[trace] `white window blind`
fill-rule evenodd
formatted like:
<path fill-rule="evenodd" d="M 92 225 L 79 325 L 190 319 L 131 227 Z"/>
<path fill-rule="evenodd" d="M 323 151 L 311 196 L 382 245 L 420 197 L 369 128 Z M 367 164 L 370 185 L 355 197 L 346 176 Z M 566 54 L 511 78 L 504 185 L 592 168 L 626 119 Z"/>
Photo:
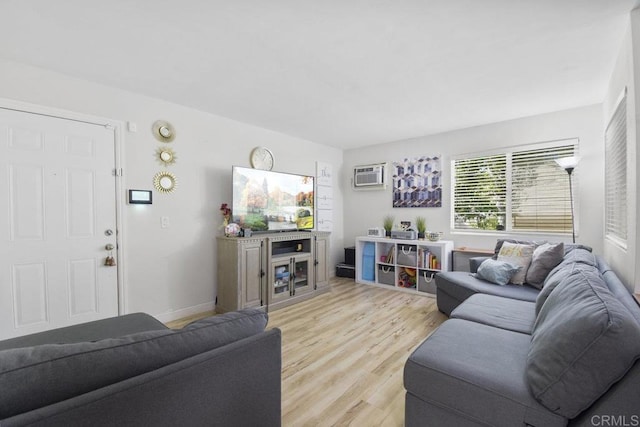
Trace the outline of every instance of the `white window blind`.
<path fill-rule="evenodd" d="M 572 231 L 571 205 L 568 174 L 565 170 L 559 167 L 555 161 L 556 158 L 570 157 L 574 155 L 574 145 L 563 145 L 555 147 L 516 152 L 512 155 L 511 225 L 513 230 L 524 231 L 538 231 L 567 233 Z"/>
<path fill-rule="evenodd" d="M 454 172 L 453 198 L 454 214 L 454 229 L 461 230 L 467 229 L 570 233 L 572 228 L 571 206 L 568 173 L 556 164 L 555 159 L 565 157 L 575 156 L 577 151 L 576 140 L 563 140 L 530 148 L 510 151 L 505 153 L 454 160 L 453 164 Z M 576 181 L 574 172 L 573 179 L 574 188 Z"/>
<path fill-rule="evenodd" d="M 605 131 L 605 235 L 626 245 L 627 237 L 627 154 L 626 119 L 626 94 L 618 105 Z"/>
<path fill-rule="evenodd" d="M 503 153 L 498 155 L 458 160 L 454 161 L 455 176 L 454 195 L 454 229 L 503 229 L 505 221 L 506 195 L 506 157 Z"/>

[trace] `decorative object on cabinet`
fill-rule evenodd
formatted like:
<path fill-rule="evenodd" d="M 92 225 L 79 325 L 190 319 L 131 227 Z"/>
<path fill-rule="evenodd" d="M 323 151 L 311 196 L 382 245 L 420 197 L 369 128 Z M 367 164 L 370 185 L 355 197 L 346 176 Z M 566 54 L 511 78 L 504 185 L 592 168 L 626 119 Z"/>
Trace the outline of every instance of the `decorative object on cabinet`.
<path fill-rule="evenodd" d="M 154 187 L 159 191 L 165 193 L 170 193 L 174 191 L 177 185 L 177 180 L 174 174 L 166 171 L 162 171 L 155 174 L 153 179 Z"/>
<path fill-rule="evenodd" d="M 427 232 L 425 235 L 429 241 L 435 242 L 439 241 L 443 234 L 442 232 Z"/>
<path fill-rule="evenodd" d="M 396 239 L 412 240 L 416 240 L 418 236 L 416 231 L 411 229 L 407 229 L 409 230 L 395 230 L 391 231 L 391 238 Z"/>
<path fill-rule="evenodd" d="M 220 207 L 220 211 L 223 218 L 223 227 L 225 227 L 229 224 L 231 217 L 232 212 L 230 207 L 229 207 L 227 203 L 222 203 Z"/>
<path fill-rule="evenodd" d="M 440 155 L 433 156 L 424 156 L 412 159 L 404 159 L 403 161 L 393 162 L 393 207 L 442 207 L 442 186 L 441 182 L 442 178 L 441 159 Z"/>
<path fill-rule="evenodd" d="M 401 290 L 410 290 L 422 295 L 435 294 L 436 289 L 434 277 L 437 272 L 450 270 L 453 242 L 441 240 L 436 242 L 420 241 L 409 241 L 401 239 L 378 238 L 366 236 L 356 237 L 356 281 L 360 283 L 388 287 Z"/>
<path fill-rule="evenodd" d="M 175 138 L 176 133 L 174 128 L 169 122 L 162 120 L 158 120 L 152 124 L 152 132 L 155 138 L 161 142 L 166 142 L 164 143 L 172 142 Z"/>
<path fill-rule="evenodd" d="M 421 216 L 417 216 L 416 219 L 415 224 L 416 222 L 416 228 L 418 232 L 418 239 L 423 239 L 425 238 L 426 224 L 426 218 Z"/>
<path fill-rule="evenodd" d="M 239 225 L 235 223 L 230 223 L 225 226 L 225 236 L 230 237 L 236 237 L 240 235 L 241 231 L 241 229 Z"/>
<path fill-rule="evenodd" d="M 395 217 L 391 215 L 386 215 L 383 219 L 383 227 L 385 231 L 385 236 L 389 236 L 391 235 L 391 231 L 393 227 L 395 219 Z"/>
<path fill-rule="evenodd" d="M 156 150 L 156 157 L 158 161 L 162 164 L 166 166 L 170 166 L 176 162 L 177 158 L 175 151 L 170 148 L 166 147 L 161 147 Z"/>
<path fill-rule="evenodd" d="M 274 165 L 274 155 L 270 150 L 265 147 L 257 146 L 251 151 L 250 156 L 250 162 L 252 167 L 256 169 L 268 170 L 272 170 Z"/>
<path fill-rule="evenodd" d="M 368 236 L 379 237 L 385 237 L 386 233 L 385 229 L 381 227 L 374 227 L 372 228 L 368 228 L 367 233 Z"/>

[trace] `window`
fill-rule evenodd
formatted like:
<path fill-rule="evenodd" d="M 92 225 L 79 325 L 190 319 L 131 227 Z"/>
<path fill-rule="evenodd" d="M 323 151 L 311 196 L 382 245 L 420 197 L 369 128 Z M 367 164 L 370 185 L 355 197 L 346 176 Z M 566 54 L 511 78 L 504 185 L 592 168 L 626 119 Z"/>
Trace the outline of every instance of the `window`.
<path fill-rule="evenodd" d="M 492 155 L 459 159 L 452 161 L 453 175 L 453 230 L 485 230 L 571 233 L 572 228 L 571 204 L 568 174 L 556 164 L 555 159 L 577 155 L 577 140 L 564 140 Z M 575 172 L 573 182 L 575 187 Z"/>
<path fill-rule="evenodd" d="M 454 160 L 455 179 L 454 190 L 454 229 L 484 229 L 499 230 L 504 229 L 506 208 L 506 193 L 507 189 L 506 176 L 506 155 L 500 154 L 493 156 Z"/>
<path fill-rule="evenodd" d="M 627 235 L 627 149 L 626 126 L 626 92 L 619 103 L 605 131 L 605 236 L 626 247 Z"/>

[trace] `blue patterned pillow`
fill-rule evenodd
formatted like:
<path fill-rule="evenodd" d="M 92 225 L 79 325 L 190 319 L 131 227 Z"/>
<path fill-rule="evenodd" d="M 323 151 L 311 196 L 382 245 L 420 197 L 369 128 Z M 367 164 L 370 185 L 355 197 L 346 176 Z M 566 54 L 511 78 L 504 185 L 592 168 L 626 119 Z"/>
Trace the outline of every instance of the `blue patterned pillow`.
<path fill-rule="evenodd" d="M 508 284 L 512 277 L 522 268 L 507 262 L 491 259 L 486 259 L 479 266 L 475 277 L 500 285 L 504 285 Z"/>

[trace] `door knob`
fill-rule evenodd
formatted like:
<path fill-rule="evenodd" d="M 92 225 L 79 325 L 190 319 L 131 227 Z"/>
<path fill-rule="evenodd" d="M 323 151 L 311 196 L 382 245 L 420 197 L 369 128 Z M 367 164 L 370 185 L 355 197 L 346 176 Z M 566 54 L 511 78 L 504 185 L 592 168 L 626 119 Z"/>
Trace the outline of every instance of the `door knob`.
<path fill-rule="evenodd" d="M 109 243 L 105 245 L 105 250 L 112 251 L 114 249 L 114 245 Z"/>

